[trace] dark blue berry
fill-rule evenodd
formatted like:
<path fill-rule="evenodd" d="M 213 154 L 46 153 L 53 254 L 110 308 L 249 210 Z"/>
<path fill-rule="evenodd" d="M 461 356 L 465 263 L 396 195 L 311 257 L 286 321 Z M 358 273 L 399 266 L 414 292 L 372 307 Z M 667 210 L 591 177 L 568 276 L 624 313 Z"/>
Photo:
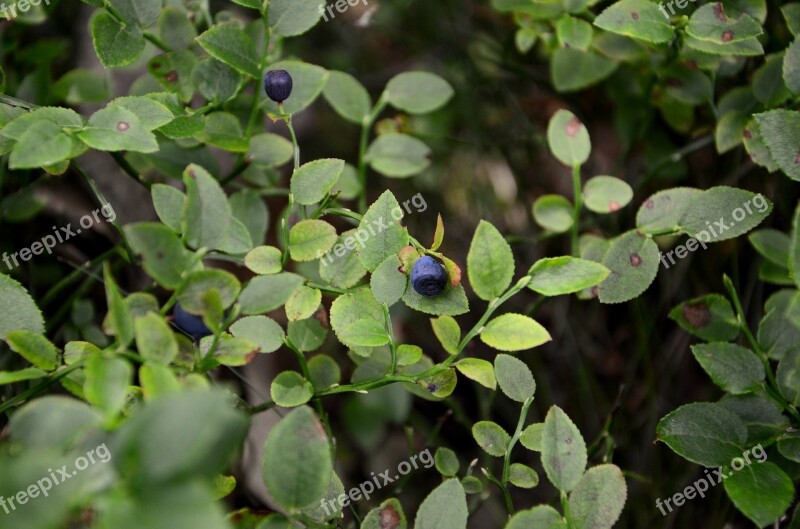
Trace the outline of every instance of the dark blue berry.
<path fill-rule="evenodd" d="M 178 304 L 176 304 L 173 310 L 174 323 L 183 331 L 187 334 L 191 335 L 196 341 L 203 337 L 213 334 L 203 322 L 202 317 L 190 313 L 186 311 Z"/>
<path fill-rule="evenodd" d="M 424 256 L 416 260 L 412 268 L 411 277 L 411 282 L 414 290 L 422 296 L 431 297 L 435 296 L 443 292 L 448 281 L 448 276 L 443 266 L 435 259 L 429 256 Z"/>
<path fill-rule="evenodd" d="M 264 78 L 264 88 L 267 95 L 270 99 L 278 103 L 281 103 L 290 97 L 292 92 L 293 82 L 291 75 L 286 70 L 272 70 L 267 72 Z"/>

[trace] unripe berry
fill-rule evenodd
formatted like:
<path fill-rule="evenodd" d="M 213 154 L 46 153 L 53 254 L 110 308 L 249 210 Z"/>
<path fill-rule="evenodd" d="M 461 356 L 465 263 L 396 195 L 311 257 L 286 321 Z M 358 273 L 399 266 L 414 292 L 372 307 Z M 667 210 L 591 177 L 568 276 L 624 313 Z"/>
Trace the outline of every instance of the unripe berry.
<path fill-rule="evenodd" d="M 428 256 L 423 256 L 414 263 L 411 274 L 411 284 L 415 291 L 421 295 L 427 297 L 433 297 L 443 292 L 448 281 L 448 276 L 442 264 L 432 257 Z"/>
<path fill-rule="evenodd" d="M 186 311 L 178 304 L 176 304 L 173 310 L 174 323 L 183 331 L 191 336 L 196 340 L 198 340 L 203 337 L 213 334 L 204 323 L 202 317 L 190 313 Z"/>
<path fill-rule="evenodd" d="M 268 97 L 277 103 L 282 103 L 289 98 L 292 92 L 293 82 L 291 75 L 286 70 L 271 70 L 266 73 L 264 79 L 264 89 Z"/>

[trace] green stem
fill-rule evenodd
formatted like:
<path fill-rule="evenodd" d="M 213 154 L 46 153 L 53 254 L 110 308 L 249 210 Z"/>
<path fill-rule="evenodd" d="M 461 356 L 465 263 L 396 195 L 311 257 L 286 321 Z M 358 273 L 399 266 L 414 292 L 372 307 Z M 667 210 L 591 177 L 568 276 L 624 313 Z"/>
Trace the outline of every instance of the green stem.
<path fill-rule="evenodd" d="M 505 453 L 502 478 L 501 481 L 502 487 L 507 491 L 510 474 L 511 454 L 522 433 L 530 407 L 533 401 L 533 397 L 529 397 L 523 404 L 518 422 L 517 428 L 508 445 Z M 507 501 L 510 516 L 514 514 L 513 504 Z"/>
<path fill-rule="evenodd" d="M 386 329 L 390 339 L 391 363 L 389 374 L 394 376 L 397 372 L 397 345 L 394 334 L 388 306 L 384 304 L 382 304 L 385 320 Z"/>
<path fill-rule="evenodd" d="M 481 468 L 482 472 L 488 480 L 497 486 L 501 491 L 503 495 L 507 510 L 509 513 L 513 513 L 514 509 L 512 500 L 508 488 L 503 485 L 500 480 L 495 477 L 485 468 Z"/>
<path fill-rule="evenodd" d="M 163 51 L 168 53 L 172 51 L 170 47 L 154 34 L 150 32 L 144 32 L 144 36 L 146 40 L 150 41 L 152 43 L 157 47 Z"/>
<path fill-rule="evenodd" d="M 571 238 L 571 247 L 572 255 L 576 257 L 579 256 L 579 229 L 580 213 L 582 205 L 580 165 L 573 166 L 572 177 L 574 202 L 572 231 Z"/>
<path fill-rule="evenodd" d="M 384 92 L 373 108 L 370 114 L 365 117 L 362 123 L 361 135 L 359 145 L 358 172 L 358 180 L 360 185 L 359 204 L 359 211 L 363 214 L 367 208 L 367 200 L 366 179 L 367 173 L 366 154 L 370 132 L 377 117 L 383 110 L 387 104 L 386 97 L 386 93 Z"/>
<path fill-rule="evenodd" d="M 768 396 L 782 408 L 792 415 L 798 425 L 800 425 L 800 413 L 797 408 L 783 398 L 780 388 L 774 375 L 767 355 L 761 348 L 751 330 L 748 324 L 737 292 L 730 278 L 724 274 L 723 281 L 725 286 L 732 300 L 736 314 L 739 327 L 745 336 L 750 345 L 763 364 L 767 381 L 764 387 Z"/>
<path fill-rule="evenodd" d="M 293 195 L 289 192 L 287 208 L 281 220 L 281 224 L 284 240 L 283 239 L 284 247 L 282 255 L 282 266 L 288 262 L 289 254 L 289 217 L 294 206 L 294 200 Z M 284 120 L 290 133 L 293 145 L 294 163 L 295 172 L 300 166 L 300 149 L 296 134 L 292 122 L 292 116 L 288 115 Z"/>
<path fill-rule="evenodd" d="M 95 268 L 100 264 L 113 255 L 118 253 L 118 247 L 114 246 L 102 254 L 89 261 L 82 265 L 78 266 L 69 274 L 48 290 L 39 303 L 39 307 L 45 307 L 62 291 L 83 275 L 87 269 Z"/>
<path fill-rule="evenodd" d="M 276 405 L 274 401 L 267 401 L 257 406 L 251 407 L 249 411 L 250 415 L 255 415 L 262 412 L 266 411 L 272 408 Z"/>
<path fill-rule="evenodd" d="M 183 273 L 180 281 L 170 297 L 160 310 L 161 316 L 166 316 L 170 310 L 176 303 L 179 295 L 188 280 L 190 273 L 198 262 L 207 254 L 208 250 L 205 248 L 200 248 L 195 253 L 192 261 Z"/>
<path fill-rule="evenodd" d="M 571 521 L 570 514 L 568 499 L 566 492 L 562 491 L 560 494 L 560 499 L 562 507 L 563 514 L 567 524 L 567 529 L 573 529 L 573 525 Z"/>
<path fill-rule="evenodd" d="M 80 361 L 61 370 L 56 371 L 50 374 L 46 380 L 27 390 L 14 396 L 0 405 L 0 414 L 4 413 L 8 410 L 27 401 L 29 398 L 33 397 L 42 392 L 69 374 L 82 366 L 83 362 Z"/>

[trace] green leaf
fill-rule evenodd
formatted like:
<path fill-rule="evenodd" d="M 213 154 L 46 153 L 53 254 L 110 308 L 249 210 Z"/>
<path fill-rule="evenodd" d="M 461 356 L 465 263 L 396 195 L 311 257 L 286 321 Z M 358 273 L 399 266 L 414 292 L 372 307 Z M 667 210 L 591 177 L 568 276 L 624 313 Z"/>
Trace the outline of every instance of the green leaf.
<path fill-rule="evenodd" d="M 743 140 L 744 131 L 751 116 L 734 111 L 722 114 L 715 129 L 715 144 L 719 154 L 723 154 L 742 144 Z"/>
<path fill-rule="evenodd" d="M 353 229 L 343 233 L 339 236 L 333 250 L 335 257 L 329 252 L 320 261 L 319 269 L 320 277 L 335 287 L 347 289 L 355 285 L 368 272 L 362 264 L 356 251 L 356 238 L 357 230 Z"/>
<path fill-rule="evenodd" d="M 191 100 L 195 91 L 195 87 L 192 81 L 192 73 L 198 61 L 196 56 L 190 50 L 178 50 L 154 57 L 148 62 L 148 71 L 165 90 L 178 96 L 182 102 L 187 103 Z M 203 114 L 197 114 L 189 118 L 184 118 L 176 129 L 168 129 L 174 137 L 185 137 L 187 130 L 202 129 Z"/>
<path fill-rule="evenodd" d="M 797 310 L 800 302 L 800 293 L 793 290 L 782 290 L 770 296 L 764 307 L 765 315 L 759 324 L 757 339 L 763 351 L 771 358 L 780 359 L 800 342 L 800 325 L 797 324 L 798 318 Z"/>
<path fill-rule="evenodd" d="M 468 512 L 465 493 L 462 485 L 456 478 L 447 480 L 431 492 L 422 503 L 416 515 L 414 529 L 466 529 L 467 525 Z"/>
<path fill-rule="evenodd" d="M 313 27 L 321 18 L 325 4 L 324 0 L 272 0 L 269 4 L 267 18 L 275 35 L 286 37 L 301 35 Z"/>
<path fill-rule="evenodd" d="M 260 80 L 262 74 L 255 46 L 249 36 L 235 24 L 220 24 L 211 28 L 196 38 L 196 42 L 210 55 L 241 73 Z"/>
<path fill-rule="evenodd" d="M 677 187 L 654 193 L 641 206 L 637 213 L 636 222 L 637 228 L 645 234 L 656 235 L 678 232 L 681 228 L 680 222 L 690 204 L 704 192 L 696 188 Z"/>
<path fill-rule="evenodd" d="M 384 96 L 388 103 L 399 109 L 412 114 L 425 114 L 438 109 L 446 104 L 454 96 L 454 91 L 448 82 L 437 75 L 425 72 L 404 72 L 391 79 L 387 85 Z"/>
<path fill-rule="evenodd" d="M 572 226 L 574 222 L 573 215 L 573 206 L 567 199 L 560 195 L 541 195 L 534 203 L 532 207 L 532 212 L 534 219 L 538 225 L 549 231 L 556 233 L 562 233 L 568 231 Z"/>
<path fill-rule="evenodd" d="M 321 201 L 336 183 L 344 168 L 344 161 L 337 159 L 320 159 L 305 164 L 295 170 L 291 178 L 291 191 L 297 204 L 310 205 Z"/>
<path fill-rule="evenodd" d="M 319 354 L 309 359 L 308 364 L 310 378 L 315 390 L 320 391 L 330 388 L 340 383 L 341 379 L 341 371 L 335 360 L 329 356 L 323 354 Z"/>
<path fill-rule="evenodd" d="M 265 275 L 269 275 L 278 273 L 282 271 L 281 258 L 282 254 L 278 248 L 271 246 L 259 246 L 250 251 L 244 258 L 244 263 L 246 267 L 256 274 Z"/>
<path fill-rule="evenodd" d="M 165 364 L 169 365 L 179 352 L 176 338 L 163 318 L 156 313 L 150 312 L 146 315 L 135 319 L 134 326 L 136 344 L 139 354 L 147 361 Z"/>
<path fill-rule="evenodd" d="M 142 257 L 145 272 L 164 288 L 174 290 L 179 285 L 183 273 L 190 268 L 193 258 L 193 254 L 187 250 L 173 231 L 165 225 L 157 223 L 135 223 L 124 226 L 124 232 L 135 253 Z"/>
<path fill-rule="evenodd" d="M 62 128 L 49 121 L 40 121 L 34 123 L 25 131 L 14 145 L 9 160 L 9 167 L 13 169 L 32 169 L 58 163 L 72 157 L 73 147 L 73 140 L 63 132 Z"/>
<path fill-rule="evenodd" d="M 171 229 L 177 233 L 181 233 L 181 217 L 186 198 L 184 193 L 172 186 L 163 184 L 153 184 L 150 189 L 154 206 L 160 220 Z"/>
<path fill-rule="evenodd" d="M 736 188 L 720 186 L 708 189 L 691 201 L 680 222 L 682 231 L 702 242 L 717 242 L 733 238 L 748 232 L 757 226 L 768 216 L 772 209 L 772 203 L 762 195 Z"/>
<path fill-rule="evenodd" d="M 742 420 L 748 431 L 746 446 L 754 446 L 758 443 L 765 442 L 772 438 L 777 437 L 783 433 L 788 425 L 788 419 L 781 414 L 781 409 L 763 393 L 751 393 L 751 394 L 731 396 L 727 395 L 718 403 L 735 414 Z"/>
<path fill-rule="evenodd" d="M 778 109 L 755 115 L 755 119 L 758 124 L 761 135 L 772 157 L 783 172 L 793 180 L 800 180 L 800 157 L 798 153 L 800 149 L 800 112 Z"/>
<path fill-rule="evenodd" d="M 430 320 L 434 334 L 447 352 L 452 355 L 458 354 L 458 347 L 461 340 L 461 330 L 455 319 L 447 315 L 444 315 Z"/>
<path fill-rule="evenodd" d="M 387 177 L 404 178 L 418 174 L 425 170 L 430 164 L 428 157 L 431 152 L 430 148 L 423 142 L 407 134 L 393 133 L 381 134 L 369 147 L 365 159 L 375 171 Z"/>
<path fill-rule="evenodd" d="M 766 168 L 770 173 L 776 171 L 779 167 L 765 141 L 758 121 L 754 116 L 748 123 L 743 133 L 743 143 L 751 160 L 758 165 Z"/>
<path fill-rule="evenodd" d="M 782 62 L 782 76 L 786 86 L 792 93 L 796 94 L 800 93 L 800 39 L 793 42 L 787 49 Z"/>
<path fill-rule="evenodd" d="M 456 455 L 452 450 L 444 447 L 440 447 L 436 450 L 434 458 L 437 471 L 444 476 L 449 477 L 456 476 L 460 467 L 460 464 Z"/>
<path fill-rule="evenodd" d="M 134 322 L 129 308 L 122 298 L 115 280 L 111 274 L 108 262 L 104 264 L 104 273 L 103 277 L 105 286 L 107 306 L 108 306 L 111 327 L 114 332 L 117 344 L 119 349 L 123 349 L 134 340 Z"/>
<path fill-rule="evenodd" d="M 285 304 L 294 291 L 305 281 L 303 277 L 289 272 L 283 272 L 273 275 L 259 276 L 252 279 L 242 291 L 239 300 L 243 315 L 260 314 L 274 310 Z"/>
<path fill-rule="evenodd" d="M 88 122 L 88 126 L 76 135 L 89 146 L 96 149 L 113 152 L 125 150 L 146 153 L 156 152 L 159 148 L 156 138 L 142 123 L 134 113 L 120 105 L 112 103 L 92 115 Z"/>
<path fill-rule="evenodd" d="M 205 390 L 193 389 L 173 395 L 164 396 L 137 407 L 116 433 L 114 445 L 114 465 L 126 469 L 126 481 L 138 490 L 171 490 L 165 483 L 183 483 L 181 489 L 198 478 L 210 480 L 227 468 L 234 453 L 241 446 L 249 424 L 249 419 L 232 405 L 230 393 L 222 390 Z M 164 520 L 165 513 L 170 512 L 175 504 L 168 502 L 158 511 L 162 514 L 150 513 L 151 527 L 158 527 L 156 520 Z M 139 523 L 145 523 L 135 511 L 128 514 Z M 206 502 L 213 502 L 209 497 Z"/>
<path fill-rule="evenodd" d="M 298 372 L 288 370 L 280 373 L 273 381 L 270 388 L 270 395 L 274 402 L 280 406 L 285 407 L 295 407 L 300 406 L 306 403 L 312 398 L 314 391 L 313 385 Z"/>
<path fill-rule="evenodd" d="M 606 9 L 594 20 L 594 24 L 598 27 L 614 33 L 656 44 L 665 43 L 673 39 L 674 31 L 668 19 L 662 14 L 654 3 L 643 0 L 623 0 L 615 3 Z"/>
<path fill-rule="evenodd" d="M 187 191 L 187 198 L 181 221 L 187 244 L 193 248 L 205 247 L 215 249 L 225 244 L 225 240 L 231 232 L 233 221 L 230 205 L 227 198 L 218 181 L 199 165 L 191 164 L 184 172 L 183 178 Z"/>
<path fill-rule="evenodd" d="M 687 34 L 696 39 L 721 44 L 729 44 L 753 38 L 762 34 L 763 30 L 759 22 L 746 13 L 738 12 L 734 15 L 726 12 L 721 1 L 701 6 L 694 11 L 686 28 Z"/>
<path fill-rule="evenodd" d="M 422 349 L 418 346 L 407 344 L 402 344 L 397 347 L 397 362 L 399 366 L 410 366 L 418 363 L 422 357 L 423 353 Z"/>
<path fill-rule="evenodd" d="M 550 119 L 547 132 L 548 144 L 551 152 L 560 162 L 570 167 L 583 165 L 588 160 L 591 150 L 591 144 L 588 131 L 581 121 L 572 113 L 563 109 L 556 112 Z"/>
<path fill-rule="evenodd" d="M 0 339 L 4 339 L 9 331 L 18 330 L 25 330 L 39 334 L 44 334 L 45 328 L 43 318 L 35 302 L 22 285 L 7 275 L 0 273 L 0 303 L 6 307 L 14 307 L 14 311 L 0 311 Z"/>
<path fill-rule="evenodd" d="M 270 65 L 270 70 L 287 70 L 293 79 L 293 88 L 291 96 L 283 103 L 284 112 L 288 114 L 295 114 L 303 110 L 312 104 L 322 92 L 326 84 L 329 72 L 318 66 L 294 60 L 286 60 Z M 268 112 L 275 114 L 280 114 L 277 103 L 267 98 L 265 94 L 261 91 L 264 104 Z"/>
<path fill-rule="evenodd" d="M 788 265 L 790 276 L 793 278 L 796 285 L 800 287 L 800 204 L 796 209 L 793 217 L 790 246 L 789 250 Z"/>
<path fill-rule="evenodd" d="M 562 492 L 570 492 L 578 485 L 586 467 L 587 459 L 587 454 L 585 442 L 578 429 L 566 414 L 557 406 L 552 406 L 548 412 L 544 422 L 541 450 L 543 467 L 550 482 Z"/>
<path fill-rule="evenodd" d="M 566 15 L 558 19 L 555 24 L 556 35 L 561 47 L 576 49 L 586 51 L 589 47 L 592 41 L 593 31 L 591 24 L 581 19 Z"/>
<path fill-rule="evenodd" d="M 280 420 L 269 434 L 264 445 L 263 466 L 264 481 L 271 498 L 280 508 L 295 512 L 318 501 L 325 494 L 333 472 L 331 455 L 326 434 L 322 426 L 312 410 L 306 406 L 293 411 Z"/>
<path fill-rule="evenodd" d="M 284 164 L 291 160 L 293 155 L 293 146 L 291 142 L 280 136 L 270 133 L 262 133 L 251 137 L 247 156 L 254 163 L 268 166 L 269 167 L 276 167 Z"/>
<path fill-rule="evenodd" d="M 372 274 L 370 281 L 370 287 L 374 296 L 378 302 L 390 306 L 402 299 L 408 285 L 408 278 L 404 273 L 400 271 L 401 263 L 397 255 L 389 255 L 375 270 Z"/>
<path fill-rule="evenodd" d="M 502 351 L 517 351 L 534 348 L 552 339 L 548 331 L 540 324 L 531 318 L 520 314 L 506 313 L 491 320 L 481 332 L 480 337 L 485 344 Z"/>
<path fill-rule="evenodd" d="M 511 439 L 508 433 L 499 425 L 491 421 L 481 421 L 473 425 L 472 430 L 473 436 L 480 447 L 491 456 L 498 457 L 503 457 L 507 449 Z"/>
<path fill-rule="evenodd" d="M 497 386 L 497 381 L 492 364 L 485 360 L 476 358 L 465 358 L 455 364 L 456 369 L 468 378 L 473 380 L 490 389 L 494 390 Z"/>
<path fill-rule="evenodd" d="M 244 317 L 238 320 L 230 327 L 230 331 L 235 337 L 245 339 L 256 344 L 261 353 L 270 353 L 279 349 L 283 344 L 285 335 L 283 330 L 278 323 L 272 319 L 262 315 Z"/>
<path fill-rule="evenodd" d="M 426 297 L 419 294 L 412 288 L 408 288 L 402 299 L 407 306 L 415 310 L 428 314 L 440 316 L 443 315 L 455 316 L 469 312 L 469 304 L 462 284 L 454 287 L 448 284 L 442 293 L 434 297 Z"/>
<path fill-rule="evenodd" d="M 536 388 L 536 384 L 530 370 L 526 364 L 518 359 L 506 354 L 499 354 L 495 357 L 494 366 L 497 382 L 504 394 L 511 399 L 523 403 L 534 396 Z"/>
<path fill-rule="evenodd" d="M 732 459 L 741 455 L 747 435 L 747 429 L 738 416 L 718 404 L 708 403 L 692 403 L 680 407 L 661 419 L 657 426 L 658 439 L 666 444 L 679 455 L 692 462 L 708 467 L 720 467 L 729 465 Z"/>
<path fill-rule="evenodd" d="M 149 97 L 127 96 L 114 99 L 108 106 L 116 106 L 124 108 L 135 114 L 143 126 L 148 130 L 153 130 L 166 125 L 174 119 L 174 115 L 167 106 Z"/>
<path fill-rule="evenodd" d="M 737 320 L 729 301 L 719 294 L 711 294 L 687 301 L 670 310 L 669 317 L 680 325 L 686 331 L 707 341 L 730 341 L 736 338 L 740 332 Z"/>
<path fill-rule="evenodd" d="M 42 378 L 47 376 L 47 372 L 37 368 L 32 367 L 14 371 L 0 371 L 0 386 L 18 382 Z"/>
<path fill-rule="evenodd" d="M 116 11 L 126 24 L 136 24 L 143 28 L 147 28 L 155 23 L 163 6 L 163 0 L 108 0 L 108 5 Z"/>
<path fill-rule="evenodd" d="M 523 431 L 520 437 L 521 444 L 526 448 L 532 451 L 542 451 L 542 437 L 544 430 L 544 423 L 535 423 L 527 426 Z"/>
<path fill-rule="evenodd" d="M 748 393 L 757 390 L 765 378 L 764 366 L 756 355 L 750 350 L 739 345 L 720 342 L 692 345 L 692 352 L 699 363 L 717 385 L 725 391 L 732 394 Z"/>
<path fill-rule="evenodd" d="M 800 348 L 794 347 L 788 350 L 780 360 L 776 375 L 777 382 L 783 396 L 789 403 L 796 406 L 800 404 Z"/>
<path fill-rule="evenodd" d="M 232 366 L 244 366 L 250 362 L 258 351 L 258 346 L 250 340 L 238 337 L 232 337 L 226 333 L 222 333 L 213 354 L 213 359 L 221 365 Z M 211 336 L 202 338 L 200 346 L 201 351 L 209 351 L 214 338 Z M 215 321 L 219 321 L 221 317 L 215 317 Z M 208 316 L 203 320 L 208 322 Z"/>
<path fill-rule="evenodd" d="M 521 463 L 512 463 L 509 468 L 509 482 L 518 487 L 528 489 L 535 488 L 539 482 L 539 477 L 535 470 Z"/>
<path fill-rule="evenodd" d="M 360 529 L 407 529 L 407 520 L 401 505 L 397 499 L 392 498 L 383 502 L 380 506 L 369 511 L 361 524 Z"/>
<path fill-rule="evenodd" d="M 249 236 L 245 242 L 249 250 L 253 243 L 259 244 L 263 242 L 266 237 L 269 220 L 269 213 L 262 196 L 254 190 L 248 189 L 244 189 L 235 193 L 229 197 L 229 202 L 233 216 L 235 217 L 234 224 L 237 219 L 245 228 Z"/>
<path fill-rule="evenodd" d="M 773 462 L 758 462 L 758 464 L 752 463 L 739 470 L 729 474 L 723 483 L 725 489 L 732 502 L 744 515 L 759 527 L 764 527 L 777 521 L 790 507 L 794 498 L 794 487 L 791 478 Z"/>
<path fill-rule="evenodd" d="M 143 396 L 145 400 L 150 400 L 167 395 L 173 395 L 181 392 L 181 384 L 169 366 L 162 364 L 154 364 L 145 362 L 139 369 L 139 380 Z"/>
<path fill-rule="evenodd" d="M 289 233 L 289 246 L 291 258 L 296 261 L 311 261 L 319 258 L 326 252 L 332 248 L 337 239 L 336 229 L 328 223 L 324 221 L 316 219 L 307 219 L 299 222 L 292 227 Z"/>
<path fill-rule="evenodd" d="M 567 525 L 559 513 L 553 508 L 547 505 L 541 505 L 531 509 L 518 512 L 511 517 L 505 527 L 505 529 L 529 529 L 533 528 L 540 529 L 566 529 Z"/>
<path fill-rule="evenodd" d="M 238 72 L 226 64 L 213 58 L 207 58 L 198 62 L 194 67 L 192 74 L 192 81 L 202 95 L 207 100 L 217 102 L 224 102 L 235 96 L 241 82 L 241 78 Z"/>
<path fill-rule="evenodd" d="M 229 112 L 211 112 L 205 116 L 204 129 L 195 136 L 199 141 L 234 152 L 247 152 L 249 144 L 245 136 L 238 118 Z"/>
<path fill-rule="evenodd" d="M 618 63 L 593 51 L 583 51 L 579 49 L 567 48 L 559 48 L 554 51 L 551 64 L 551 75 L 555 88 L 560 92 L 569 92 L 581 90 L 599 82 L 606 78 L 616 70 Z"/>
<path fill-rule="evenodd" d="M 627 496 L 627 488 L 622 472 L 616 465 L 604 464 L 589 469 L 580 480 L 570 496 L 569 501 L 569 519 L 576 529 L 610 529 L 617 521 L 623 509 Z"/>
<path fill-rule="evenodd" d="M 103 66 L 107 68 L 121 67 L 129 64 L 138 59 L 144 49 L 145 41 L 142 31 L 137 25 L 124 25 L 116 20 L 113 16 L 103 10 L 97 10 L 91 21 L 91 32 L 94 48 Z"/>
<path fill-rule="evenodd" d="M 190 14 L 179 8 L 168 5 L 162 9 L 157 22 L 158 33 L 161 40 L 171 49 L 177 50 L 190 47 L 197 35 L 196 29 L 189 18 Z"/>
<path fill-rule="evenodd" d="M 581 291 L 599 284 L 609 275 L 610 271 L 601 264 L 591 261 L 567 256 L 541 259 L 532 266 L 528 273 L 531 279 L 526 286 L 532 290 L 546 296 L 557 296 Z"/>
<path fill-rule="evenodd" d="M 394 195 L 388 189 L 372 204 L 362 218 L 355 237 L 360 246 L 357 250 L 362 266 L 372 273 L 388 256 L 398 254 L 401 248 L 409 244 L 408 232 L 399 224 L 404 212 Z"/>
<path fill-rule="evenodd" d="M 303 320 L 312 316 L 320 306 L 321 302 L 321 293 L 319 289 L 303 286 L 299 286 L 289 298 L 286 303 L 285 308 L 287 319 L 291 321 Z"/>
<path fill-rule="evenodd" d="M 94 407 L 103 412 L 106 418 L 111 418 L 121 411 L 127 399 L 130 385 L 133 378 L 133 368 L 125 359 L 118 357 L 107 357 L 100 354 L 93 354 L 87 360 L 85 370 L 86 377 L 83 387 L 83 391 L 87 401 Z"/>
<path fill-rule="evenodd" d="M 584 203 L 588 209 L 594 212 L 603 214 L 614 212 L 627 205 L 633 197 L 633 190 L 626 182 L 617 178 L 609 176 L 596 176 L 585 183 L 583 190 Z"/>
<path fill-rule="evenodd" d="M 361 125 L 365 117 L 369 115 L 372 107 L 372 102 L 368 92 L 356 78 L 344 72 L 330 71 L 323 93 L 326 100 L 341 117 L 353 123 Z"/>
<path fill-rule="evenodd" d="M 753 91 L 758 100 L 768 107 L 774 107 L 779 105 L 791 97 L 791 93 L 785 82 L 783 77 L 784 53 L 771 54 L 767 57 L 765 62 L 756 72 L 753 77 L 752 86 Z"/>
<path fill-rule="evenodd" d="M 383 309 L 368 288 L 362 288 L 351 293 L 340 296 L 331 304 L 330 315 L 331 326 L 340 342 L 349 347 L 376 347 L 389 343 L 389 336 L 386 329 Z"/>
<path fill-rule="evenodd" d="M 471 286 L 477 295 L 482 299 L 489 301 L 502 295 L 511 283 L 514 272 L 514 258 L 510 247 L 500 232 L 491 223 L 481 220 L 474 234 L 467 258 L 467 270 Z"/>
<path fill-rule="evenodd" d="M 782 6 L 781 9 L 783 15 L 786 20 L 787 26 L 792 35 L 796 37 L 800 34 L 800 3 L 792 2 Z"/>
<path fill-rule="evenodd" d="M 659 266 L 659 254 L 658 247 L 652 239 L 636 230 L 631 230 L 613 240 L 609 249 L 605 255 L 602 264 L 612 272 L 599 287 L 599 298 L 602 303 L 621 303 L 637 297 L 647 289 L 656 277 Z"/>
<path fill-rule="evenodd" d="M 748 240 L 758 253 L 770 262 L 782 268 L 787 268 L 789 263 L 789 253 L 791 242 L 790 238 L 782 232 L 771 228 L 767 228 L 754 231 L 748 236 Z"/>
<path fill-rule="evenodd" d="M 28 330 L 20 329 L 7 332 L 5 335 L 5 339 L 11 349 L 22 356 L 36 367 L 46 371 L 53 371 L 59 366 L 58 354 L 58 350 L 47 338 L 40 334 Z"/>

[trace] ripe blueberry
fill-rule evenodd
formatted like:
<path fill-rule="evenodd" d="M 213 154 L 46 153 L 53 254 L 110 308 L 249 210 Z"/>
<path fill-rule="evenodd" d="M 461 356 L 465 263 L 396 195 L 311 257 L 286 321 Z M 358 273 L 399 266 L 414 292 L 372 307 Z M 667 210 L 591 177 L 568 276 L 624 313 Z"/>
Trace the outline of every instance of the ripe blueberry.
<path fill-rule="evenodd" d="M 448 280 L 447 274 L 443 266 L 435 259 L 429 256 L 423 256 L 414 263 L 411 273 L 411 282 L 414 290 L 422 296 L 431 297 L 438 295 L 444 290 Z"/>
<path fill-rule="evenodd" d="M 192 336 L 196 341 L 203 337 L 213 334 L 203 322 L 202 317 L 194 315 L 186 311 L 178 304 L 176 304 L 173 310 L 174 323 L 183 331 Z"/>
<path fill-rule="evenodd" d="M 264 89 L 268 97 L 279 104 L 289 98 L 292 92 L 293 82 L 291 75 L 286 70 L 271 70 L 266 73 L 264 79 Z"/>

